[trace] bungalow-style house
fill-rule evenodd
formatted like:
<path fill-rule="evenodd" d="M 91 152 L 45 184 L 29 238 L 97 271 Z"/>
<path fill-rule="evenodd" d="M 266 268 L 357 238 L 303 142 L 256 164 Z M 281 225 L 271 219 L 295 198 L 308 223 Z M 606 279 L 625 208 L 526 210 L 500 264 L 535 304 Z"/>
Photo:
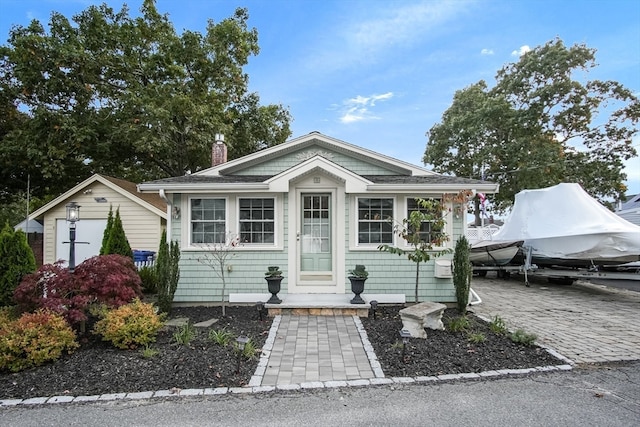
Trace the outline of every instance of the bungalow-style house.
<path fill-rule="evenodd" d="M 35 219 L 43 223 L 43 263 L 48 264 L 61 260 L 65 263 L 69 260 L 69 225 L 66 220 L 66 205 L 71 202 L 76 202 L 80 207 L 79 220 L 76 225 L 75 263 L 79 264 L 86 259 L 99 254 L 110 208 L 111 206 L 114 214 L 118 208 L 126 236 L 133 250 L 158 251 L 162 230 L 166 228 L 167 204 L 158 194 L 143 194 L 138 192 L 135 183 L 99 174 L 95 174 L 29 215 L 30 221 Z"/>
<path fill-rule="evenodd" d="M 388 216 L 400 220 L 416 207 L 415 198 L 441 198 L 445 194 L 457 194 L 461 189 L 495 194 L 498 185 L 481 181 L 442 175 L 330 137 L 316 131 L 232 161 L 226 161 L 226 147 L 221 138 L 213 144 L 212 155 L 213 167 L 193 174 L 138 184 L 139 192 L 159 194 L 169 202 L 168 211 L 176 213 L 168 218 L 168 234 L 181 247 L 180 278 L 174 303 L 220 303 L 222 282 L 210 266 L 202 262 L 205 252 L 233 236 L 241 243 L 230 248 L 234 253 L 225 266 L 227 293 L 267 294 L 265 274 L 269 266 L 279 266 L 284 276 L 281 293 L 286 294 L 351 294 L 348 274 L 358 264 L 365 265 L 369 275 L 364 294 L 403 294 L 412 300 L 414 296 L 416 267 L 408 258 L 381 252 L 377 249 L 380 244 L 388 244 L 410 249 L 394 232 Z M 455 293 L 450 272 L 450 255 L 439 269 L 433 260 L 421 266 L 419 299 L 423 301 L 455 302 Z M 458 237 L 464 233 L 466 217 L 460 206 L 450 206 L 446 227 L 450 240 L 445 246 L 453 248 Z"/>

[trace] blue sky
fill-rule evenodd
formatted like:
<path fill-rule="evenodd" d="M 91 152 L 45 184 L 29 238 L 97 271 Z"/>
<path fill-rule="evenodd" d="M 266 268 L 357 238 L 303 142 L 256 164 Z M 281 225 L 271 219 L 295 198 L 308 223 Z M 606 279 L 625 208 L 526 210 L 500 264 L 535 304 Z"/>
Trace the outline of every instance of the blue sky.
<path fill-rule="evenodd" d="M 158 11 L 168 14 L 177 31 L 185 29 L 203 32 L 208 18 L 216 22 L 232 15 L 236 7 L 247 7 L 250 15 L 249 25 L 258 30 L 261 53 L 244 69 L 250 75 L 250 90 L 259 92 L 263 104 L 280 103 L 289 108 L 294 120 L 292 124 L 293 137 L 316 131 L 420 166 L 427 140 L 425 134 L 441 117 L 450 104 L 455 92 L 483 79 L 493 86 L 495 73 L 506 63 L 518 61 L 518 52 L 541 45 L 557 37 L 567 45 L 582 43 L 597 50 L 596 58 L 599 66 L 588 74 L 589 79 L 616 80 L 640 95 L 640 0 L 568 0 L 558 1 L 536 0 L 381 1 L 373 0 L 269 0 L 157 0 Z M 47 24 L 52 10 L 69 17 L 100 1 L 82 0 L 0 0 L 0 36 L 5 43 L 10 27 L 15 24 L 27 25 L 32 18 Z M 629 193 L 640 193 L 640 157 L 627 162 Z M 136 15 L 143 0 L 128 0 L 132 15 Z M 119 10 L 124 2 L 108 0 L 108 4 Z M 640 152 L 640 137 L 633 143 Z"/>

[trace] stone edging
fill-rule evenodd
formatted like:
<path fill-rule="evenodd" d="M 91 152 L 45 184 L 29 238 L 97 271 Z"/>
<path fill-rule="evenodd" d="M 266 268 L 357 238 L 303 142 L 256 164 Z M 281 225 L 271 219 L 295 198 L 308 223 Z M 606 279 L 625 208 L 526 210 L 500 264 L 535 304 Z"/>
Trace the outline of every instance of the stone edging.
<path fill-rule="evenodd" d="M 376 385 L 423 383 L 444 381 L 487 378 L 492 377 L 519 375 L 556 371 L 567 371 L 572 369 L 571 364 L 520 369 L 510 369 L 472 373 L 449 374 L 434 376 L 377 378 L 339 381 L 311 382 L 274 386 L 227 387 L 196 389 L 176 389 L 129 393 L 120 393 L 85 396 L 65 396 L 39 397 L 24 399 L 0 399 L 0 407 L 6 407 L 22 405 L 30 405 L 66 403 L 100 402 L 122 400 L 132 400 L 194 396 L 204 396 L 263 393 L 267 392 L 346 387 L 356 387 Z"/>

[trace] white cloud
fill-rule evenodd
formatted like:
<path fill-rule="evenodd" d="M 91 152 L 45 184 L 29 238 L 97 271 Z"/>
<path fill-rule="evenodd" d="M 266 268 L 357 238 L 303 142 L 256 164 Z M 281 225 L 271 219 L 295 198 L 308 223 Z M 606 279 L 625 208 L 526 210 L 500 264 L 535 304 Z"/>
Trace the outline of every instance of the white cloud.
<path fill-rule="evenodd" d="M 494 55 L 494 50 L 485 48 L 481 50 L 481 55 Z"/>
<path fill-rule="evenodd" d="M 388 92 L 383 94 L 377 94 L 366 97 L 359 95 L 353 98 L 348 99 L 344 101 L 341 110 L 340 122 L 347 124 L 365 120 L 374 120 L 379 118 L 371 112 L 371 107 L 375 107 L 378 101 L 383 101 L 393 98 L 393 92 Z"/>
<path fill-rule="evenodd" d="M 519 49 L 512 52 L 511 55 L 513 56 L 517 56 L 519 57 L 532 50 L 531 49 L 528 45 L 524 45 L 519 48 Z"/>
<path fill-rule="evenodd" d="M 333 71 L 357 65 L 375 63 L 390 52 L 409 47 L 417 43 L 424 43 L 425 39 L 436 36 L 459 16 L 466 13 L 471 2 L 467 0 L 453 2 L 441 0 L 429 0 L 408 5 L 402 2 L 390 6 L 385 2 L 371 2 L 364 12 L 359 11 L 347 16 L 333 32 L 334 41 L 328 44 L 322 43 L 314 47 L 307 49 L 314 54 L 304 62 L 310 68 Z"/>

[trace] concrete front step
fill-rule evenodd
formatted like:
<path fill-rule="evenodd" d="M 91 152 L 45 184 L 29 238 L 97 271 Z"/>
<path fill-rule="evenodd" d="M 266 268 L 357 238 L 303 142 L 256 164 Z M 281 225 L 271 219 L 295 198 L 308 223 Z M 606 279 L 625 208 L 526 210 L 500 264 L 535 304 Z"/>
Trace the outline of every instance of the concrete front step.
<path fill-rule="evenodd" d="M 283 302 L 279 304 L 265 304 L 270 316 L 285 314 L 298 315 L 334 316 L 355 315 L 362 317 L 367 317 L 371 307 L 370 302 L 374 300 L 381 304 L 405 304 L 405 294 L 361 294 L 366 304 L 351 304 L 350 300 L 355 296 L 352 294 L 277 294 Z M 229 303 L 250 303 L 265 302 L 270 298 L 270 294 L 229 294 Z"/>

